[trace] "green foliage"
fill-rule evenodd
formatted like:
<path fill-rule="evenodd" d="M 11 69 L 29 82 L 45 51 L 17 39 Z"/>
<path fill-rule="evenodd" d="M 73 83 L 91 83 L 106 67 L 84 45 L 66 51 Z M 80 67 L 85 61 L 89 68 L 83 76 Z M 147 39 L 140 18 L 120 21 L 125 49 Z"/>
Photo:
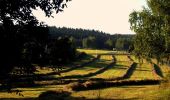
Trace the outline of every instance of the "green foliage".
<path fill-rule="evenodd" d="M 169 10 L 170 6 L 170 1 L 168 0 L 147 0 L 148 8 L 143 8 L 143 10 L 138 12 L 136 11 L 135 11 L 130 14 L 130 17 L 129 21 L 131 25 L 131 29 L 136 32 L 136 34 L 134 44 L 134 53 L 140 58 L 151 58 L 149 57 L 155 58 L 158 60 L 163 57 L 170 52 L 170 14 Z"/>
<path fill-rule="evenodd" d="M 53 65 L 57 65 L 67 63 L 74 59 L 75 59 L 76 53 L 76 49 L 72 42 L 68 39 L 70 38 L 65 37 L 65 38 L 52 39 L 48 46 L 48 50 L 47 54 L 48 54 L 47 56 L 49 60 L 49 63 Z"/>
<path fill-rule="evenodd" d="M 107 48 L 112 49 L 114 46 L 114 44 L 112 40 L 111 39 L 107 39 L 109 40 L 106 40 L 105 45 L 106 43 Z"/>
<path fill-rule="evenodd" d="M 131 43 L 131 41 L 134 36 L 134 35 L 125 34 L 127 35 L 116 34 L 113 34 L 113 35 L 98 31 L 92 30 L 76 29 L 68 28 L 64 27 L 60 28 L 53 27 L 49 27 L 49 32 L 51 36 L 51 37 L 55 38 L 56 37 L 61 37 L 59 36 L 63 37 L 67 36 L 72 38 L 73 36 L 74 38 L 76 47 L 80 48 L 84 48 L 101 49 L 109 49 L 111 50 L 116 47 L 115 46 L 116 40 L 120 38 L 124 38 L 126 41 L 126 46 L 123 47 L 126 47 L 122 49 L 127 50 L 129 46 Z"/>
<path fill-rule="evenodd" d="M 90 36 L 87 38 L 83 39 L 82 44 L 84 49 L 85 48 L 95 48 L 96 46 L 96 38 L 91 36 Z"/>
<path fill-rule="evenodd" d="M 115 46 L 117 50 L 122 50 L 124 46 L 124 40 L 120 38 L 118 39 L 117 40 Z"/>
<path fill-rule="evenodd" d="M 32 13 L 33 8 L 34 10 L 38 8 L 40 8 L 43 12 L 44 10 L 45 15 L 49 17 L 50 17 L 53 12 L 53 10 L 55 10 L 57 14 L 59 11 L 63 11 L 61 10 L 66 7 L 66 2 L 70 1 L 72 0 L 51 0 L 53 1 L 47 0 L 21 0 L 23 1 L 17 0 L 0 0 L 0 21 L 2 21 L 4 25 L 5 20 L 7 20 L 7 19 L 14 22 L 15 20 L 16 24 L 27 23 L 35 21 L 37 21 L 35 17 Z"/>
<path fill-rule="evenodd" d="M 24 66 L 28 67 L 32 66 L 32 63 L 38 63 L 38 60 L 43 56 L 44 48 L 45 50 L 44 46 L 47 44 L 48 36 L 48 30 L 45 25 L 39 22 L 33 14 L 32 11 L 38 8 L 39 8 L 44 12 L 46 16 L 51 17 L 54 10 L 58 14 L 58 12 L 62 11 L 62 9 L 66 7 L 66 3 L 71 0 L 0 0 L 0 23 L 3 23 L 0 27 L 0 34 L 1 32 L 0 39 L 0 44 L 1 48 L 0 51 L 1 59 L 2 59 L 0 63 L 1 70 L 0 71 L 0 79 L 2 78 L 6 78 L 13 68 L 17 66 L 17 67 L 21 66 L 24 67 Z"/>

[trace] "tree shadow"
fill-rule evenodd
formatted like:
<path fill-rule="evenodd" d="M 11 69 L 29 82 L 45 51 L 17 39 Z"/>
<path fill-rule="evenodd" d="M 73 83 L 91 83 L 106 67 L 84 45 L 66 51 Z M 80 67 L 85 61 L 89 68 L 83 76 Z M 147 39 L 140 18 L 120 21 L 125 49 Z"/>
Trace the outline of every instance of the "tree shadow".
<path fill-rule="evenodd" d="M 84 78 L 94 76 L 98 74 L 100 74 L 107 70 L 115 65 L 115 62 L 113 62 L 108 65 L 109 66 L 104 67 L 93 73 L 89 73 L 84 75 L 74 75 L 62 77 L 61 79 L 66 79 L 79 78 Z"/>
<path fill-rule="evenodd" d="M 129 54 L 128 56 L 127 54 L 127 57 L 130 61 L 134 61 Z"/>
<path fill-rule="evenodd" d="M 0 100 L 40 100 L 37 98 L 0 98 Z"/>
<path fill-rule="evenodd" d="M 131 66 L 127 71 L 125 75 L 121 78 L 126 79 L 127 79 L 131 77 L 134 71 L 137 67 L 137 63 L 134 62 Z"/>
<path fill-rule="evenodd" d="M 153 65 L 155 73 L 161 77 L 163 78 L 164 77 L 162 71 L 159 66 L 154 63 Z"/>

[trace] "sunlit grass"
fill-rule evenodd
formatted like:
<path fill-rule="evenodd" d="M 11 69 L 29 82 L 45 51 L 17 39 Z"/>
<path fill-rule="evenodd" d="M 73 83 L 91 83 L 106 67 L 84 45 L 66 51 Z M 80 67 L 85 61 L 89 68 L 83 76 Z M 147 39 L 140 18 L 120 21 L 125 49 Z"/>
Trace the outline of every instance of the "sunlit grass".
<path fill-rule="evenodd" d="M 95 49 L 97 50 L 91 49 L 77 49 L 78 51 L 87 53 L 88 54 L 101 54 L 110 53 L 114 51 L 108 50 L 99 50 Z"/>
<path fill-rule="evenodd" d="M 20 98 L 20 99 L 24 98 L 22 99 L 27 98 L 36 98 L 43 92 L 50 90 L 57 91 L 63 89 L 64 89 L 65 85 L 47 85 L 49 86 L 38 87 L 24 88 L 16 88 L 12 90 L 20 90 L 21 92 L 20 93 L 24 96 L 20 96 L 16 94 L 16 92 L 11 93 L 3 92 L 0 93 L 0 99 L 3 98 L 8 98 L 11 100 L 13 99 L 10 99 L 11 98 Z"/>
<path fill-rule="evenodd" d="M 123 76 L 126 72 L 132 63 L 130 62 L 117 62 L 116 64 L 104 72 L 95 76 L 93 76 L 93 78 L 97 78 L 110 79 L 121 77 L 123 77 Z"/>
<path fill-rule="evenodd" d="M 125 86 L 113 87 L 101 89 L 84 91 L 80 91 L 76 92 L 72 91 L 72 96 L 75 97 L 84 97 L 90 100 L 91 99 L 98 99 L 99 97 L 102 99 L 132 99 L 137 100 L 135 99 L 146 100 L 169 100 L 168 97 L 170 94 L 169 85 L 160 85 L 162 86 L 156 85 L 141 85 L 139 86 Z M 40 87 L 20 88 L 18 88 L 24 96 L 24 97 L 16 95 L 15 93 L 0 92 L 0 99 L 3 98 L 8 98 L 4 100 L 13 100 L 9 98 L 21 98 L 19 99 L 21 100 L 27 98 L 36 98 L 43 92 L 50 90 L 56 91 L 61 90 L 68 90 L 65 88 L 68 84 L 64 85 L 48 85 Z M 132 63 L 132 61 L 129 61 L 128 57 L 125 55 L 117 55 L 115 56 L 118 62 L 115 65 L 101 73 L 97 74 L 93 76 L 89 76 L 88 78 L 98 78 L 109 79 L 123 76 Z M 94 73 L 99 70 L 109 65 L 112 61 L 112 55 L 102 55 L 100 59 L 88 65 L 81 68 L 78 68 L 71 71 L 62 73 L 61 76 L 55 75 L 53 76 L 57 77 L 61 77 L 79 75 L 86 75 L 90 73 Z M 145 61 L 144 60 L 144 64 L 136 64 L 138 65 L 131 76 L 130 76 L 129 80 L 143 80 L 152 79 L 150 80 L 156 79 L 160 79 L 160 77 L 153 72 L 153 66 Z M 158 65 L 160 68 L 164 76 L 168 75 L 170 71 L 170 67 L 167 65 Z M 95 55 L 90 55 L 91 57 L 84 58 L 84 59 L 73 62 L 73 66 L 75 64 L 81 64 L 89 61 L 94 57 L 98 57 Z M 50 69 L 36 69 L 40 72 L 36 72 L 36 74 L 44 74 L 52 72 L 52 70 Z M 90 50 L 79 49 L 79 51 L 84 51 L 89 53 L 90 54 L 95 54 L 96 50 Z M 112 51 L 101 50 L 97 50 L 98 53 L 100 54 L 112 52 Z M 130 57 L 137 63 L 139 63 L 138 59 L 137 59 L 133 56 Z M 66 68 L 68 68 L 72 65 L 67 65 Z"/>
<path fill-rule="evenodd" d="M 163 97 L 162 95 L 164 92 L 165 91 L 159 88 L 159 86 L 157 85 L 147 85 L 145 86 L 128 86 L 114 87 L 102 89 L 94 90 L 83 91 L 75 92 L 72 93 L 72 96 L 79 97 L 87 97 L 87 99 L 95 99 L 99 98 L 99 94 L 100 95 L 100 99 L 106 99 L 113 100 L 111 99 L 117 100 L 118 98 L 118 100 L 122 99 L 137 100 L 135 99 L 144 100 L 158 100 L 158 97 L 162 96 Z M 164 98 L 160 99 L 161 100 L 169 100 Z M 170 91 L 170 90 L 166 89 L 166 91 Z M 161 92 L 160 94 L 160 89 L 161 91 Z"/>
<path fill-rule="evenodd" d="M 113 60 L 113 59 L 112 55 L 101 55 L 100 59 L 103 60 Z"/>
<path fill-rule="evenodd" d="M 128 57 L 126 56 L 128 55 L 115 55 L 116 60 L 119 61 L 130 61 Z"/>
<path fill-rule="evenodd" d="M 160 79 L 160 77 L 158 75 L 154 74 L 154 70 L 151 64 L 147 63 L 142 63 L 144 64 L 138 64 L 136 70 L 134 70 L 134 72 L 130 78 L 130 80 L 140 80 L 155 79 Z"/>
<path fill-rule="evenodd" d="M 81 68 L 78 68 L 74 70 L 68 72 L 62 73 L 60 77 L 70 76 L 79 75 L 85 75 L 91 73 L 93 73 L 99 70 L 104 67 L 105 67 L 111 63 L 111 61 L 107 61 L 99 60 L 95 62 Z M 57 76 L 58 78 L 58 75 Z"/>

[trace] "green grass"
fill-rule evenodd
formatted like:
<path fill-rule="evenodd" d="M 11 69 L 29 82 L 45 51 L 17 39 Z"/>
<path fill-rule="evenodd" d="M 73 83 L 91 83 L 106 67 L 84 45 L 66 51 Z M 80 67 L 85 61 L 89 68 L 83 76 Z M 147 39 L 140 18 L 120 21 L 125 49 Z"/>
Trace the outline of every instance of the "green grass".
<path fill-rule="evenodd" d="M 116 60 L 119 61 L 130 61 L 127 56 L 128 55 L 115 55 Z"/>
<path fill-rule="evenodd" d="M 102 60 L 111 60 L 109 61 L 113 60 L 113 59 L 112 55 L 103 55 L 99 58 Z"/>
<path fill-rule="evenodd" d="M 144 64 L 138 64 L 136 70 L 135 70 L 130 78 L 130 80 L 140 80 L 155 79 L 160 79 L 160 77 L 158 75 L 154 74 L 153 68 L 151 64 L 147 63 L 142 63 Z"/>
<path fill-rule="evenodd" d="M 146 100 L 168 100 L 168 96 L 170 96 L 170 91 L 169 86 L 170 88 L 170 81 L 168 84 L 166 81 L 166 85 L 164 82 L 160 85 L 150 85 L 130 86 L 125 86 L 113 87 L 101 89 L 82 91 L 78 91 L 76 92 L 72 91 L 71 95 L 74 97 L 85 97 L 88 99 L 95 99 L 99 98 L 104 99 L 132 99 L 137 100 L 135 99 Z M 15 93 L 9 93 L 1 91 L 0 93 L 0 100 L 1 100 L 1 98 L 8 98 L 7 100 L 11 98 L 16 98 L 20 100 L 27 98 L 29 99 L 26 100 L 30 100 L 29 98 L 36 98 L 43 92 L 50 90 L 58 91 L 59 90 L 66 90 L 67 92 L 67 88 L 65 88 L 68 84 L 64 85 L 48 85 L 40 87 L 20 88 L 16 88 L 22 91 L 21 93 L 25 96 L 24 97 L 16 95 Z M 117 55 L 115 56 L 118 62 L 115 65 L 101 73 L 97 74 L 93 76 L 89 76 L 88 78 L 100 78 L 109 79 L 123 76 L 132 63 L 127 57 L 126 55 Z M 53 76 L 56 77 L 61 77 L 79 75 L 86 75 L 90 73 L 94 73 L 99 70 L 108 65 L 112 62 L 112 55 L 102 55 L 100 59 L 101 60 L 99 60 L 81 68 L 78 68 L 71 71 L 62 73 L 61 76 L 55 75 Z M 133 80 L 160 79 L 160 77 L 154 73 L 153 72 L 153 66 L 145 61 L 144 60 L 144 64 L 138 65 L 128 80 Z M 95 57 L 96 50 L 78 49 L 79 51 L 83 51 L 89 54 L 95 54 L 83 59 L 73 62 L 73 64 L 81 64 L 87 62 L 93 58 L 94 57 Z M 160 68 L 164 76 L 168 75 L 170 71 L 170 67 L 166 65 L 158 65 Z M 52 72 L 52 70 L 50 69 L 38 69 L 39 72 L 35 73 L 38 74 L 44 74 Z M 97 53 L 100 54 L 106 53 L 110 53 L 113 51 L 101 50 L 97 50 Z M 139 63 L 137 59 L 133 56 L 130 57 L 137 63 Z M 66 68 L 68 68 L 73 65 L 67 65 Z M 76 78 L 79 79 L 79 77 Z"/>
<path fill-rule="evenodd" d="M 61 76 L 56 75 L 58 76 L 55 77 L 63 77 L 68 76 L 81 75 L 85 75 L 91 73 L 93 73 L 99 70 L 104 67 L 105 67 L 111 63 L 111 61 L 106 61 L 101 60 L 97 61 L 88 65 L 89 66 L 85 66 L 81 68 L 78 68 L 74 70 L 64 73 L 61 74 Z"/>
<path fill-rule="evenodd" d="M 95 49 L 97 50 L 89 49 L 77 49 L 78 51 L 87 53 L 88 54 L 99 54 L 112 53 L 114 51 L 108 50 L 99 50 Z"/>
<path fill-rule="evenodd" d="M 110 68 L 104 72 L 102 73 L 92 77 L 92 78 L 96 78 L 111 79 L 121 77 L 125 74 L 127 70 L 130 66 L 132 63 L 130 62 L 117 62 L 116 65 L 111 68 Z"/>
<path fill-rule="evenodd" d="M 100 96 L 101 99 L 107 99 L 112 100 L 110 99 L 118 100 L 116 99 L 120 100 L 124 99 L 135 100 L 169 100 L 165 98 L 167 97 L 165 96 L 170 95 L 170 90 L 168 89 L 160 89 L 158 85 L 148 85 L 146 86 L 129 86 L 113 87 L 104 89 L 94 90 L 83 91 L 75 92 L 72 93 L 72 96 L 80 97 L 84 96 L 82 97 L 87 97 L 89 99 L 96 99 Z"/>

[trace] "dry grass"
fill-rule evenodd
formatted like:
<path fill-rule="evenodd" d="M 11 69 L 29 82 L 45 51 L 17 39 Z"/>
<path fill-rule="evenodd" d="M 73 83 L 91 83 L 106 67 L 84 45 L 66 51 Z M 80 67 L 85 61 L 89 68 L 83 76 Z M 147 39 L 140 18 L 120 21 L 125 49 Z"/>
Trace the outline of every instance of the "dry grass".
<path fill-rule="evenodd" d="M 81 75 L 79 76 L 83 75 L 81 76 L 86 75 L 90 73 L 93 73 L 99 70 L 104 67 L 105 67 L 111 63 L 111 61 L 107 61 L 99 60 L 99 61 L 92 63 L 87 66 L 81 67 L 83 68 L 78 68 L 74 70 L 60 74 L 62 75 L 60 76 L 57 75 L 56 77 L 64 77 L 68 76 Z M 75 77 L 78 78 L 80 77 Z"/>
<path fill-rule="evenodd" d="M 95 49 L 97 50 L 87 49 L 77 49 L 78 51 L 87 53 L 88 54 L 99 54 L 112 53 L 114 51 L 108 50 L 99 50 Z"/>
<path fill-rule="evenodd" d="M 144 64 L 138 64 L 137 68 L 136 69 L 130 78 L 130 80 L 142 80 L 153 79 L 157 79 L 155 80 L 160 79 L 160 77 L 154 73 L 153 66 L 151 64 L 147 63 L 142 63 Z"/>
<path fill-rule="evenodd" d="M 130 61 L 128 57 L 126 56 L 128 55 L 116 55 L 115 57 L 117 61 Z"/>
<path fill-rule="evenodd" d="M 99 78 L 108 79 L 112 79 L 116 78 L 121 77 L 125 74 L 127 70 L 130 66 L 132 63 L 130 62 L 117 62 L 116 65 L 111 68 L 110 68 L 104 72 L 95 76 L 91 77 L 94 78 Z"/>
<path fill-rule="evenodd" d="M 107 88 L 94 90 L 82 91 L 76 92 L 72 92 L 71 96 L 76 97 L 85 97 L 88 99 L 128 99 L 157 100 L 169 100 L 170 94 L 170 89 L 169 91 L 170 83 L 165 82 L 167 83 L 163 83 L 160 85 L 150 85 L 130 86 L 123 86 Z M 15 93 L 9 93 L 1 91 L 0 92 L 0 100 L 2 100 L 2 98 L 7 98 L 3 100 L 6 100 L 12 98 L 11 100 L 15 98 L 22 100 L 22 99 L 26 100 L 25 98 L 29 98 L 27 100 L 29 100 L 37 98 L 42 92 L 49 91 L 55 91 L 62 90 L 71 91 L 67 89 L 67 85 L 47 85 L 45 86 L 40 87 L 22 88 L 16 88 L 22 91 L 21 93 L 25 96 L 24 97 L 16 95 Z M 116 65 L 106 70 L 102 73 L 98 74 L 97 75 L 88 77 L 89 78 L 101 78 L 108 79 L 123 76 L 126 72 L 130 65 L 132 64 L 127 57 L 127 56 L 123 55 L 119 55 L 117 56 L 116 57 L 117 61 Z M 84 68 L 80 68 L 67 72 L 63 73 L 60 77 L 68 76 L 81 75 L 85 75 L 91 73 L 93 73 L 108 65 L 112 62 L 112 56 L 110 55 L 102 55 L 100 60 L 98 60 L 98 61 L 83 67 Z M 156 79 L 160 79 L 160 77 L 154 74 L 152 65 L 144 61 L 145 63 L 141 65 L 138 64 L 137 68 L 136 69 L 130 78 L 130 80 L 137 80 Z M 169 66 L 165 65 L 161 65 L 160 67 L 165 77 L 170 72 L 170 70 Z M 37 69 L 39 70 L 38 74 L 44 74 L 52 72 L 52 70 L 42 69 Z M 79 49 L 79 51 L 83 51 L 90 54 L 96 53 L 96 50 L 87 50 Z M 113 51 L 100 50 L 97 50 L 97 53 L 101 54 L 104 53 L 109 53 Z M 73 64 L 79 64 L 83 63 L 87 61 L 92 58 L 88 58 L 90 59 L 86 59 L 79 61 L 78 61 Z M 130 56 L 134 61 L 138 63 L 138 61 L 134 56 Z M 83 84 L 85 85 L 92 84 L 90 83 L 91 82 Z M 58 78 L 58 75 L 54 76 Z M 96 55 L 91 55 L 94 56 Z"/>

